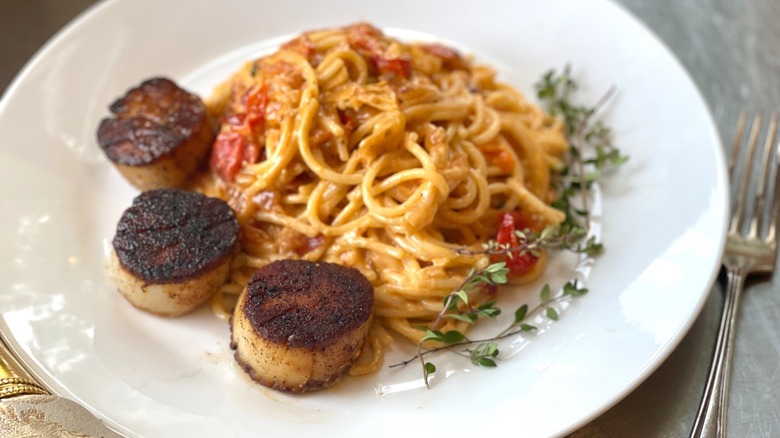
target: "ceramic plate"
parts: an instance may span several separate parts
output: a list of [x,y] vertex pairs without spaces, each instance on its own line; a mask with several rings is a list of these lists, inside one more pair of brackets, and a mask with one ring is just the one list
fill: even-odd
[[[191,436],[323,435],[456,436],[513,429],[524,436],[554,436],[569,433],[613,405],[645,379],[674,349],[701,309],[713,281],[723,246],[727,203],[726,176],[719,139],[704,100],[678,61],[641,23],[615,4],[600,0],[510,1],[483,2],[442,0],[348,1],[207,1],[171,2],[114,0],[97,5],[64,29],[35,56],[12,84],[0,106],[1,205],[0,327],[11,346],[36,375],[57,393],[80,402],[123,435],[148,437]],[[581,87],[579,100],[594,103],[612,86],[618,91],[602,113],[630,161],[601,185],[598,223],[607,251],[586,269],[589,294],[566,305],[559,320],[525,341],[495,369],[475,368],[445,357],[430,390],[423,387],[419,368],[387,369],[367,378],[350,378],[328,391],[296,396],[274,392],[249,381],[233,361],[226,324],[213,317],[207,308],[176,320],[153,317],[129,306],[105,279],[104,266],[117,219],[136,194],[107,161],[95,142],[96,127],[111,101],[145,78],[162,74],[203,95],[237,65],[304,30],[349,24],[366,20],[403,39],[444,40],[497,67],[501,78],[533,97],[533,84],[546,70],[570,64]],[[395,347],[386,363],[403,358],[409,349]],[[534,297],[536,292],[520,292],[521,297]]]

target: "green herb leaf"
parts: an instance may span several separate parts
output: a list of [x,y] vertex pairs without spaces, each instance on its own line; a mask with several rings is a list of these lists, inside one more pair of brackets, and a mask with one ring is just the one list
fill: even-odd
[[485,272],[490,273],[494,273],[502,271],[507,269],[506,267],[506,263],[504,262],[497,262],[490,265],[489,265],[485,268]]
[[453,344],[461,341],[465,339],[465,335],[459,331],[455,330],[450,330],[443,333],[440,337],[439,341],[449,344]]
[[454,313],[446,314],[443,317],[447,318],[459,320],[465,322],[469,324],[473,324],[477,319],[478,315],[471,313],[462,314]]
[[497,343],[493,341],[481,343],[472,351],[470,357],[473,364],[482,366],[495,367],[496,363],[494,359],[498,357],[499,351],[497,347]]
[[493,319],[497,317],[501,312],[502,311],[498,308],[488,308],[484,309],[478,310],[477,315],[482,316]]
[[540,297],[542,301],[546,301],[549,300],[550,296],[550,288],[549,284],[545,284],[542,289],[540,293]]
[[508,268],[503,268],[502,270],[495,272],[491,273],[490,276],[490,282],[493,284],[505,284],[507,281],[507,275],[509,271]]
[[517,325],[518,324],[524,320],[527,314],[528,310],[528,306],[526,304],[522,304],[515,312],[513,325]]
[[499,310],[499,309],[495,307],[496,303],[496,301],[488,301],[486,302],[481,304],[476,308],[479,310],[494,309]]
[[565,295],[572,296],[576,297],[584,295],[588,290],[583,287],[579,287],[576,282],[570,281],[563,286],[562,294]]
[[442,339],[443,335],[441,331],[437,330],[427,330],[425,335],[421,338],[420,343],[423,343],[427,341],[433,341],[442,342]]
[[497,365],[494,359],[487,357],[482,356],[484,357],[479,357],[474,363],[477,365],[487,367],[496,367]]

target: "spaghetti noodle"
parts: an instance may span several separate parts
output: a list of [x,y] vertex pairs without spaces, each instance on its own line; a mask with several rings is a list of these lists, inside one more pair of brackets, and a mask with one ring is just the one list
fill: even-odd
[[[221,125],[212,153],[210,171],[200,176],[194,189],[227,200],[237,213],[242,229],[242,249],[231,278],[213,299],[214,312],[228,318],[236,295],[241,292],[254,269],[276,259],[297,258],[334,262],[359,269],[375,288],[375,321],[369,345],[373,355],[352,371],[359,374],[379,368],[389,328],[416,343],[425,333],[420,329],[440,312],[443,299],[463,282],[470,268],[483,268],[490,263],[488,256],[459,253],[457,248],[475,248],[495,237],[501,212],[514,212],[539,227],[560,224],[565,214],[549,205],[555,196],[550,176],[563,165],[562,158],[569,148],[561,121],[548,115],[513,88],[497,81],[495,72],[489,67],[474,65],[451,48],[437,44],[406,44],[389,37],[370,25],[362,23],[342,28],[304,33],[270,55],[249,62],[217,89],[207,105]],[[544,254],[514,281],[530,281],[544,269]]]

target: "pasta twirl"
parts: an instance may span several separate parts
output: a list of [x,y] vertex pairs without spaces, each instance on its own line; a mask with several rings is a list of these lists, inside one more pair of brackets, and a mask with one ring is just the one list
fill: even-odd
[[[495,236],[500,211],[516,211],[541,225],[556,225],[564,219],[563,213],[549,205],[554,195],[550,178],[568,149],[561,121],[548,115],[513,88],[496,80],[496,73],[489,67],[476,65],[451,48],[438,44],[408,44],[389,37],[374,27],[362,23],[342,28],[308,32],[281,47],[277,52],[247,63],[215,91],[207,106],[222,125],[212,152],[210,171],[199,177],[195,189],[225,199],[236,210],[242,229],[242,251],[229,282],[214,299],[214,310],[226,317],[231,311],[231,297],[241,292],[253,269],[277,259],[290,258],[329,261],[359,269],[375,288],[375,323],[370,344],[372,355],[356,373],[377,369],[391,329],[416,343],[424,333],[419,327],[435,318],[445,297],[463,282],[470,268],[482,268],[490,262],[486,255],[464,255],[455,250],[466,247],[474,249]],[[529,280],[544,269],[545,256],[519,281]]]

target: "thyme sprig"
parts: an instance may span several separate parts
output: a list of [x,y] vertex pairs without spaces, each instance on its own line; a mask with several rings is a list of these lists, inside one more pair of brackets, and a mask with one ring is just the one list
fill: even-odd
[[538,257],[543,249],[558,250],[563,250],[590,255],[596,255],[603,250],[603,245],[596,240],[595,236],[588,236],[587,229],[573,221],[570,225],[563,227],[557,227],[549,226],[538,232],[527,229],[514,231],[518,238],[518,245],[503,244],[493,240],[483,244],[481,250],[462,248],[456,249],[457,253],[465,255],[505,255],[510,258],[520,254],[529,254]]
[[[616,91],[614,87],[609,89],[605,95],[593,106],[586,106],[573,103],[572,96],[579,88],[571,73],[571,67],[567,64],[560,75],[554,70],[547,71],[534,86],[538,97],[544,107],[552,116],[561,117],[564,121],[566,137],[574,144],[573,153],[578,156],[583,164],[592,165],[596,172],[587,174],[589,180],[595,180],[607,169],[625,163],[628,158],[613,144],[613,131],[601,120],[593,120],[598,113],[614,95]],[[584,146],[591,150],[595,153],[587,158],[579,157]]]
[[507,280],[508,269],[503,261],[489,265],[483,269],[479,270],[472,269],[468,276],[456,290],[445,297],[442,309],[427,330],[425,334],[418,343],[418,355],[414,358],[420,358],[423,368],[425,384],[429,387],[428,376],[435,371],[435,364],[421,360],[425,354],[423,346],[426,342],[435,342],[447,344],[451,346],[463,342],[469,342],[465,335],[457,330],[450,330],[443,332],[438,328],[445,318],[453,318],[471,325],[481,317],[494,318],[500,314],[500,309],[495,307],[495,302],[491,301],[474,306],[469,299],[468,292],[479,286],[504,284]]
[[[571,65],[566,65],[560,75],[554,70],[548,70],[534,86],[537,96],[545,110],[553,116],[563,118],[566,136],[571,146],[568,165],[558,174],[556,182],[561,195],[552,205],[567,213],[567,217],[561,227],[563,233],[579,227],[590,228],[590,211],[587,193],[592,184],[612,169],[625,163],[629,159],[613,144],[613,132],[602,120],[594,119],[615,94],[616,89],[612,86],[594,106],[588,106],[574,103],[573,95],[580,87],[571,74]],[[579,194],[581,203],[580,208],[575,208],[571,198]],[[577,222],[576,217],[582,218],[584,225]]]
[[[531,309],[526,303],[518,307],[514,312],[512,322],[496,335],[488,338],[470,339],[462,332],[455,330],[449,330],[445,332],[435,329],[429,329],[419,343],[417,355],[389,367],[399,367],[404,366],[416,360],[421,360],[425,384],[430,387],[429,378],[436,370],[435,364],[424,360],[425,356],[445,350],[449,350],[469,358],[473,364],[488,367],[496,367],[500,352],[498,345],[498,341],[524,333],[536,331],[538,327],[527,322],[542,312],[544,317],[552,321],[559,320],[559,314],[554,305],[569,298],[582,296],[589,291],[577,281],[573,280],[566,283],[557,295],[551,297],[551,287],[546,283],[539,293],[541,302]],[[494,318],[502,311],[495,307],[495,301],[476,306],[480,317]],[[490,265],[480,272],[492,271],[499,272],[506,269],[503,262],[499,262]],[[435,347],[423,348],[424,343],[436,343]],[[460,350],[459,347],[473,347]],[[447,297],[453,296],[458,292],[454,292]],[[475,322],[478,317],[470,321]]]
[[[483,245],[481,250],[459,249],[458,254],[502,256],[507,259],[528,254],[538,257],[543,250],[565,250],[588,256],[595,256],[603,250],[603,246],[592,233],[589,193],[593,183],[614,168],[626,162],[628,157],[614,146],[612,130],[595,117],[616,92],[613,87],[592,107],[573,103],[572,96],[579,88],[571,73],[571,68],[567,65],[559,75],[555,70],[547,71],[535,85],[538,99],[548,113],[564,120],[565,134],[571,146],[566,164],[553,180],[559,196],[551,205],[565,213],[565,220],[556,227],[547,227],[541,231],[515,230],[518,244],[514,246],[491,241]],[[419,341],[417,355],[390,367],[404,366],[416,360],[421,362],[426,386],[430,387],[429,378],[436,370],[435,364],[425,360],[425,356],[446,350],[469,357],[472,363],[479,366],[495,367],[500,358],[499,341],[519,334],[537,331],[537,327],[527,321],[540,316],[555,322],[561,317],[555,304],[567,299],[584,295],[588,291],[576,279],[568,281],[553,297],[550,286],[545,284],[539,293],[540,303],[531,309],[526,303],[516,309],[511,323],[495,336],[482,339],[471,339],[458,330],[439,330],[444,319],[455,319],[471,325],[484,318],[495,319],[501,312],[494,301],[477,304],[470,302],[469,291],[506,283],[508,271],[505,262],[495,262],[480,270],[472,270],[460,286],[445,298],[442,309]]]
[[560,75],[554,70],[548,70],[534,86],[541,104],[548,113],[564,120],[565,134],[571,145],[567,166],[557,175],[555,183],[560,196],[550,205],[566,213],[564,221],[558,226],[557,234],[573,240],[586,239],[582,247],[584,254],[595,255],[603,250],[603,245],[597,241],[591,233],[590,191],[592,184],[612,169],[625,163],[629,159],[613,144],[613,131],[601,120],[596,118],[598,114],[615,94],[617,90],[612,86],[594,106],[587,106],[575,103],[572,96],[580,87],[571,74],[571,65],[566,65]]

